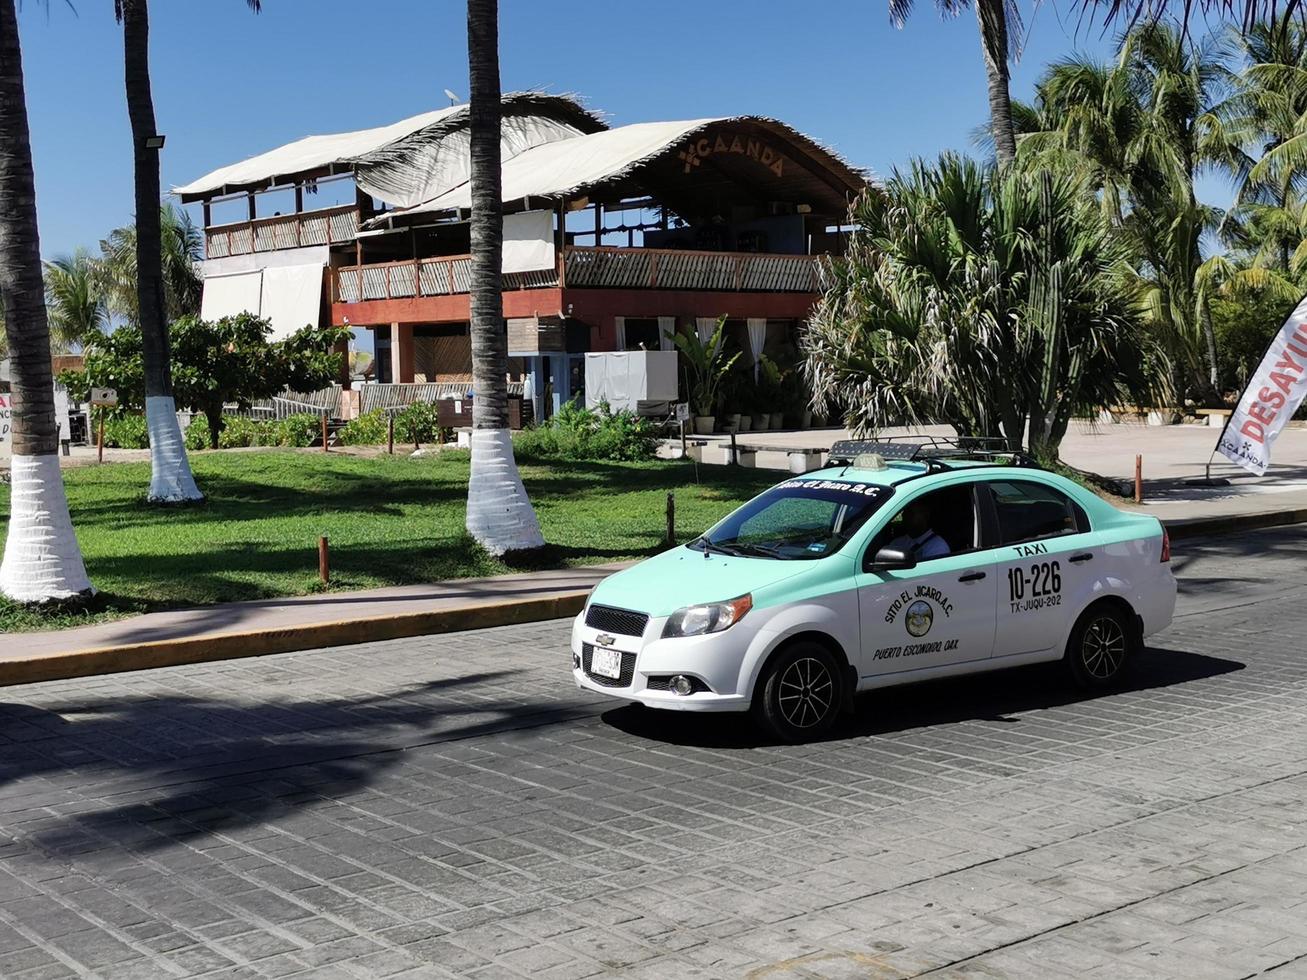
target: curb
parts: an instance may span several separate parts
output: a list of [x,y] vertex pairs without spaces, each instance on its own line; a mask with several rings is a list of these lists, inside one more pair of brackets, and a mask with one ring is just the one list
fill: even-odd
[[1307,523],[1307,508],[1224,516],[1211,518],[1197,518],[1163,522],[1172,541],[1234,533],[1244,531],[1303,523]]
[[542,598],[513,600],[432,611],[322,623],[280,629],[234,633],[81,650],[31,657],[0,660],[0,687],[62,679],[259,656],[326,647],[542,621],[576,615],[583,606],[589,588]]
[[[181,665],[260,656],[327,647],[543,621],[576,615],[583,607],[588,587],[543,598],[511,600],[432,611],[320,623],[279,629],[186,638],[0,660],[0,687]],[[1307,522],[1307,508],[1163,522],[1173,541]]]

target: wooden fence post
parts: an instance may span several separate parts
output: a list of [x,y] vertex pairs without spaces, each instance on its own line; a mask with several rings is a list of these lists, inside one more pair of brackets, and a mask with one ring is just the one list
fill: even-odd
[[330,580],[329,541],[327,536],[320,536],[318,545],[319,561],[319,573],[321,584],[329,584]]
[[394,455],[394,412],[387,412],[388,426],[388,454]]
[[1142,503],[1143,498],[1142,475],[1142,455],[1136,455],[1135,466],[1134,491],[1134,502],[1138,504]]
[[675,516],[675,498],[673,492],[667,492],[666,515],[666,543],[668,547],[674,547],[676,543]]

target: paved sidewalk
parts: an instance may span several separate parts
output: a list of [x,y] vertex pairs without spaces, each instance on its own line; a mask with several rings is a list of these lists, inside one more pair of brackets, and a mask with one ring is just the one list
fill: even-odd
[[1097,697],[1070,690],[1054,665],[874,693],[824,744],[774,746],[732,718],[691,718],[623,708],[573,686],[567,667],[565,621],[0,690],[0,976],[12,980],[301,977],[311,980],[550,978],[976,978],[1293,978],[1307,975],[1307,626],[1307,528],[1289,528],[1186,544],[1174,558],[1182,589],[1176,625],[1155,639],[1126,689]]
[[[68,630],[7,635],[0,639],[0,683],[9,683],[289,651],[316,645],[348,643],[540,620],[575,613],[592,586],[623,564],[607,564],[560,570],[369,590],[222,604],[150,614]],[[48,666],[57,657],[63,665]]]
[[[1135,455],[1142,455],[1145,490],[1144,510],[1167,522],[1307,508],[1307,428],[1291,427],[1284,430],[1275,444],[1273,466],[1265,477],[1255,477],[1218,455],[1212,463],[1211,477],[1229,479],[1230,486],[1205,488],[1186,485],[1186,480],[1202,477],[1217,440],[1219,429],[1198,425],[1148,426],[1131,422],[1105,425],[1074,421],[1061,448],[1062,458],[1070,465],[1114,479],[1133,482]],[[828,449],[834,441],[850,437],[844,429],[815,429],[803,431],[748,433],[737,436],[737,446]],[[885,435],[905,435],[916,431],[941,435],[954,434],[949,426],[931,426],[916,430],[902,428],[886,430]],[[787,462],[783,454],[765,454],[760,462],[783,468]],[[719,435],[697,438],[725,444],[730,437]]]

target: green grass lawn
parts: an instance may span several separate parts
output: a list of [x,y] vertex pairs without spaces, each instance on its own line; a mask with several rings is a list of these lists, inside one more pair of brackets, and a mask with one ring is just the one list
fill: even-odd
[[[306,451],[192,453],[192,466],[208,500],[196,506],[154,508],[144,502],[150,468],[145,462],[81,467],[64,471],[70,507],[89,574],[100,594],[87,609],[38,611],[0,601],[0,631],[48,629],[170,607],[302,594],[317,590],[317,540],[321,534],[330,537],[333,590],[346,590],[618,560],[650,554],[663,547],[667,491],[676,493],[678,534],[682,540],[700,532],[729,510],[779,479],[779,474],[714,466],[697,468],[690,462],[523,464],[522,475],[541,522],[548,548],[513,566],[491,558],[472,543],[462,529],[469,464],[467,452],[451,451],[425,458],[353,456]],[[9,487],[0,483],[0,531],[7,530]]]

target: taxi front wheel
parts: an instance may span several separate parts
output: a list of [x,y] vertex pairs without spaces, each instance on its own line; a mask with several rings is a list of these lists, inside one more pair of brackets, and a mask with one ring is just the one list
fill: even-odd
[[1065,661],[1074,681],[1081,689],[1090,690],[1106,688],[1118,682],[1124,674],[1135,645],[1128,616],[1120,609],[1111,605],[1098,605],[1086,610],[1075,624],[1068,640]]
[[786,742],[801,742],[817,737],[831,727],[839,713],[842,702],[842,676],[834,657],[821,645],[801,641],[788,648],[770,664],[764,676],[760,679],[753,705],[753,714],[763,728]]

